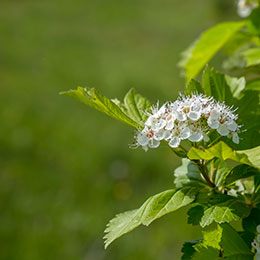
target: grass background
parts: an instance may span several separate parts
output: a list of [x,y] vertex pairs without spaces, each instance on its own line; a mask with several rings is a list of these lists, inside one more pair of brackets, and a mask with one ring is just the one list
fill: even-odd
[[81,86],[95,87],[107,96],[122,98],[129,88],[133,87],[140,93],[148,97],[153,103],[176,98],[178,92],[184,88],[184,81],[179,75],[177,64],[180,54],[200,32],[220,21],[233,19],[236,15],[232,1],[174,0],[131,0],[83,0],[72,1],[60,0],[2,0],[0,11],[0,178],[0,259],[45,259],[130,260],[179,259],[182,242],[201,237],[199,230],[187,224],[186,213],[182,210],[164,217],[152,224],[149,228],[141,227],[115,242],[105,252],[102,239],[105,224],[117,213],[138,207],[151,195],[172,187],[174,170],[181,162],[166,146],[145,153],[142,149],[132,150],[127,147],[132,142],[132,129],[64,96],[59,96],[58,92]]

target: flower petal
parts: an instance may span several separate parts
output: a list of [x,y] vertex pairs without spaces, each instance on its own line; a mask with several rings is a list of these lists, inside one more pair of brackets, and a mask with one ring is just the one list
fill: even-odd
[[190,129],[187,127],[185,127],[183,131],[181,133],[180,138],[182,139],[186,139],[190,137],[191,133]]
[[224,124],[220,124],[220,125],[217,130],[218,133],[223,136],[227,136],[229,133],[229,131],[226,125]]
[[154,139],[150,139],[148,145],[150,148],[155,148],[159,147],[160,143],[160,141]]
[[212,119],[210,116],[207,121],[208,126],[213,129],[217,129],[219,126],[219,121],[216,119]]
[[179,146],[181,139],[179,137],[175,136],[170,140],[169,145],[169,146],[173,148],[177,148]]
[[202,140],[203,139],[203,135],[202,132],[192,132],[189,138],[190,141],[193,142],[198,142]]
[[233,133],[232,137],[232,141],[237,144],[239,144],[239,137],[237,133],[235,133],[237,132]]
[[233,121],[228,122],[227,125],[228,129],[232,131],[236,131],[237,130],[237,126],[236,122],[232,120]]
[[177,112],[176,114],[177,120],[181,121],[185,121],[187,118],[186,114],[181,112]]
[[189,112],[188,116],[191,120],[195,121],[199,120],[200,116],[201,118],[201,113],[196,111],[193,111]]
[[138,144],[142,146],[144,146],[148,144],[149,140],[149,139],[146,134],[147,133],[141,132],[140,132],[137,137],[137,139],[136,139]]

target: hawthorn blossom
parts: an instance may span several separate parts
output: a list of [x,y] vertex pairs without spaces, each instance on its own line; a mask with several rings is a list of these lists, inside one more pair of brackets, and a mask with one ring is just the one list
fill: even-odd
[[239,16],[244,18],[249,16],[254,8],[258,7],[258,5],[257,1],[253,0],[239,0],[238,3],[237,7],[237,11]]
[[182,140],[187,140],[191,142],[210,142],[209,134],[215,131],[222,136],[226,136],[232,139],[233,143],[239,144],[239,137],[238,135],[240,127],[237,123],[238,116],[233,108],[228,106],[223,102],[217,102],[211,97],[206,97],[204,94],[187,96],[180,94],[179,98],[173,102],[167,102],[160,107],[158,104],[152,108],[144,125],[143,130],[139,131],[136,137],[137,146],[141,146],[146,151],[150,148],[157,148],[160,144],[161,141],[166,141],[170,147],[175,148],[179,147]]

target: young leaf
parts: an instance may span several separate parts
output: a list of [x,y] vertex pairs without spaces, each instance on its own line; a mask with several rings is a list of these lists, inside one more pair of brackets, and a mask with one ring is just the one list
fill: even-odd
[[182,158],[182,165],[175,169],[174,173],[174,177],[175,177],[174,181],[176,188],[181,188],[181,187],[189,185],[190,186],[198,186],[205,185],[205,181],[202,178],[199,170],[195,163],[189,160],[184,158],[183,160]]
[[150,106],[149,101],[138,94],[132,89],[128,92],[125,98],[125,104],[120,103],[118,100],[112,100],[104,96],[94,89],[78,87],[76,90],[71,90],[64,92],[59,93],[70,96],[106,114],[111,117],[121,121],[135,128],[140,128],[143,124],[143,120],[145,120],[145,112]]
[[193,147],[189,150],[188,154],[188,158],[191,160],[197,160],[199,159],[210,160],[216,157],[216,158],[220,158],[221,160],[225,160],[229,159],[242,163],[249,165],[253,167],[260,168],[260,146],[247,150],[235,151],[230,147],[226,144],[221,141],[209,148],[204,150]]
[[185,70],[186,74],[186,79],[188,83],[191,78],[194,78],[201,70],[205,65],[221,48],[233,35],[245,25],[245,22],[225,22],[217,25],[203,32],[199,39],[194,42],[183,54],[182,60],[180,61],[179,65]]
[[150,109],[151,105],[151,104],[147,99],[143,97],[139,94],[133,89],[130,89],[128,93],[126,95],[124,99],[124,104],[127,111],[127,115],[136,122],[140,123],[138,124],[143,124],[143,123],[147,118],[147,116],[146,111]]
[[157,219],[164,215],[176,210],[189,204],[193,202],[197,193],[197,188],[186,187],[179,190],[168,190],[158,194],[151,197],[138,209],[126,212],[118,215],[113,219],[109,223],[105,233],[107,233],[104,238],[105,238],[105,248],[116,239],[125,234],[129,232],[137,227],[142,224],[147,226]]

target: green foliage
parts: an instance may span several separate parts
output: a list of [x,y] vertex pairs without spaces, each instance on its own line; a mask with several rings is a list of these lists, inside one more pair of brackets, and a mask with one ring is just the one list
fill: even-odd
[[254,234],[256,233],[256,228],[259,224],[260,226],[260,209],[258,208],[252,208],[252,209],[249,215],[245,218],[243,218],[242,223],[243,229],[248,232]]
[[250,209],[245,202],[237,198],[230,196],[222,194],[211,193],[207,193],[204,191],[199,194],[195,202],[197,205],[191,208],[188,212],[188,223],[195,225],[199,225],[203,228],[215,222],[220,224],[238,220],[242,217],[246,217],[249,213]]
[[118,215],[113,219],[109,223],[107,229],[104,231],[107,233],[104,238],[105,238],[105,248],[114,241],[114,240],[136,228],[137,227],[142,224],[147,226],[157,219],[164,215],[176,210],[189,204],[193,202],[197,193],[197,188],[191,188],[187,187],[179,190],[168,190],[158,194],[151,197],[138,209],[126,212]]
[[206,184],[205,182],[202,178],[199,170],[196,164],[193,162],[185,158],[183,159],[182,160],[182,165],[178,167],[174,170],[174,181],[176,188],[180,188],[184,186],[204,186],[205,188]]
[[235,151],[230,147],[222,141],[218,142],[218,143],[207,149],[200,149],[193,147],[189,150],[188,155],[187,155],[190,160],[196,160],[200,159],[207,160],[211,160],[215,158],[218,158],[222,160],[225,160],[229,159],[252,166],[258,168],[260,168],[260,154],[259,156],[260,147],[253,148],[248,150]]
[[259,170],[248,165],[242,164],[235,167],[228,172],[227,173],[225,177],[224,184],[225,186],[234,184],[235,182],[241,179],[243,179],[260,174]]
[[[224,258],[234,260],[253,260],[253,255],[247,245],[237,232],[228,224],[222,224],[203,232],[203,240],[199,243],[194,244],[196,245],[191,245],[195,250],[192,256],[192,251],[189,246],[183,247],[184,256],[186,254],[185,260],[208,260],[210,259],[215,260]],[[186,253],[185,248],[187,251]]]
[[133,127],[138,128],[142,126],[144,121],[147,117],[145,112],[150,109],[151,106],[149,101],[140,95],[135,92],[132,88],[126,95],[124,99],[124,103],[123,104],[116,100],[112,100],[100,94],[96,89],[92,88],[93,89],[78,87],[77,90],[70,90],[65,92],[61,92],[61,93],[72,97],[106,114],[111,117],[121,121]]
[[199,242],[198,240],[191,240],[193,241],[186,242],[184,243],[181,251],[183,254],[181,258],[181,260],[190,260],[193,254],[196,252],[193,246]]
[[243,52],[242,53],[242,54],[245,58],[246,61],[246,65],[247,67],[252,66],[259,65],[260,63],[260,48],[251,48]]
[[188,82],[197,75],[206,64],[223,46],[234,34],[244,26],[245,26],[245,22],[224,22],[217,25],[203,32],[199,39],[196,40],[183,54],[182,59],[179,64],[185,70],[186,78],[187,82]]
[[251,14],[249,18],[248,25],[248,29],[250,33],[251,31],[251,33],[256,35],[260,35],[260,8],[256,8],[258,9],[254,9]]

